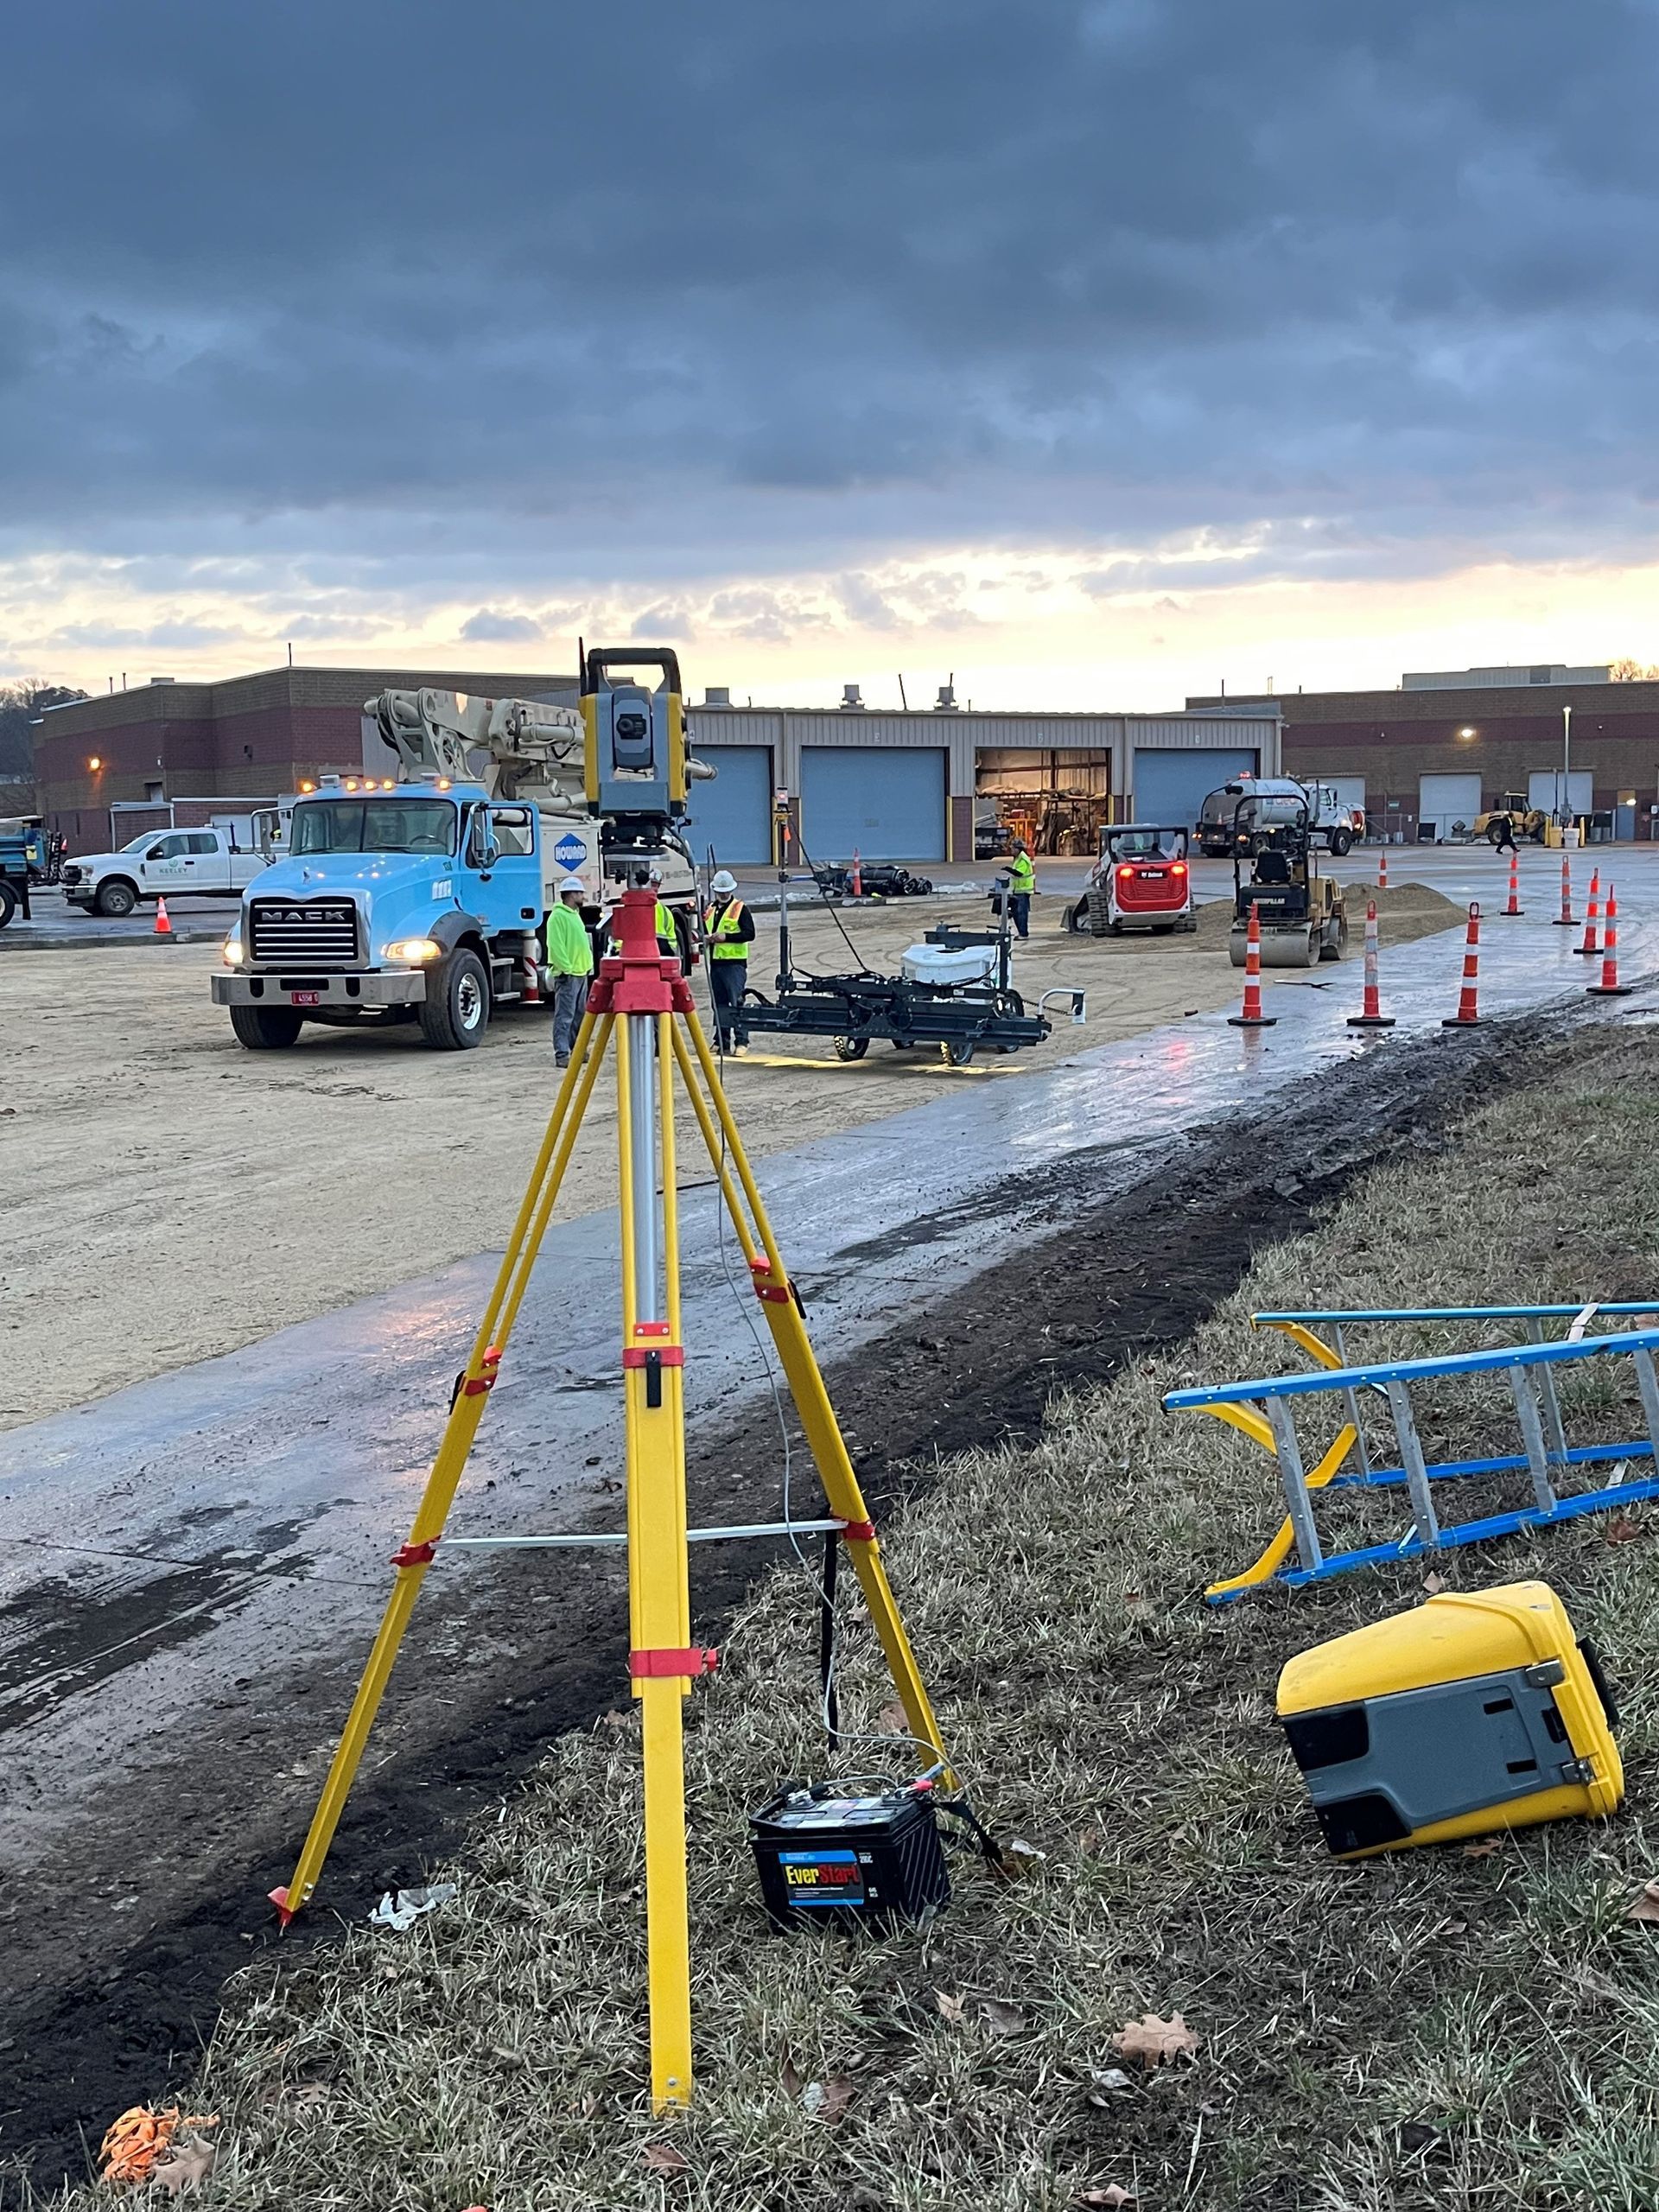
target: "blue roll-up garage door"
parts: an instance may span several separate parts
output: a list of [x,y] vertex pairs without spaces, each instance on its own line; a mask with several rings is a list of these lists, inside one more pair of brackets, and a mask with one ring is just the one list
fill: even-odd
[[700,756],[718,771],[713,782],[693,782],[690,794],[691,817],[685,839],[700,867],[712,844],[719,866],[768,863],[772,859],[771,817],[772,782],[772,748],[763,746],[709,745]]
[[945,856],[945,751],[944,747],[806,747],[802,752],[801,819],[804,843],[816,862],[849,861],[855,848],[863,860],[938,861]]
[[1194,828],[1205,797],[1243,771],[1255,773],[1259,758],[1255,749],[1196,750],[1136,747],[1134,766],[1134,811],[1136,821]]

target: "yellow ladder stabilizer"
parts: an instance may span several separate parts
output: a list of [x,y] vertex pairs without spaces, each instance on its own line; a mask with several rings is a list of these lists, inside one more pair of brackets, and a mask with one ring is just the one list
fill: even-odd
[[[1294,1546],[1294,1527],[1287,1515],[1256,1561],[1240,1574],[1209,1586],[1205,1595],[1211,1599],[1260,1586],[1271,1579],[1285,1563]],[[1331,1446],[1306,1477],[1306,1488],[1311,1491],[1325,1487],[1338,1471],[1358,1439],[1354,1426],[1344,1423]],[[1267,1421],[1248,1406],[1221,1405],[1205,1408],[1251,1438],[1276,1459],[1274,1440]]]

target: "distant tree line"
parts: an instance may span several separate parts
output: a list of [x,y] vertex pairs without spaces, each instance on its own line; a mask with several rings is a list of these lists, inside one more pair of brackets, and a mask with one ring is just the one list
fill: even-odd
[[34,773],[32,724],[44,709],[83,699],[88,696],[82,690],[49,683],[39,679],[21,679],[0,683],[0,783],[31,783]]
[[1643,665],[1632,658],[1625,657],[1614,661],[1610,664],[1609,676],[1613,682],[1631,682],[1642,680],[1659,680],[1659,664]]

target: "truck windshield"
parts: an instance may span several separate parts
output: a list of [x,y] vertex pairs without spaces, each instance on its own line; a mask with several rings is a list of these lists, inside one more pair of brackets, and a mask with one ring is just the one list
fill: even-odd
[[456,810],[446,800],[376,798],[312,800],[296,807],[292,818],[289,850],[294,855],[355,852],[399,852],[454,855],[456,842]]

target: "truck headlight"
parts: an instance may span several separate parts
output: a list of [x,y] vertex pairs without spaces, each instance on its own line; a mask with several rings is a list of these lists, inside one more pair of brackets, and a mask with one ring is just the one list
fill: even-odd
[[392,962],[423,964],[437,957],[442,949],[436,942],[427,937],[416,937],[390,943],[384,947],[381,957]]
[[234,968],[243,964],[245,958],[244,948],[238,936],[232,935],[225,942],[221,949],[221,958],[226,965]]

